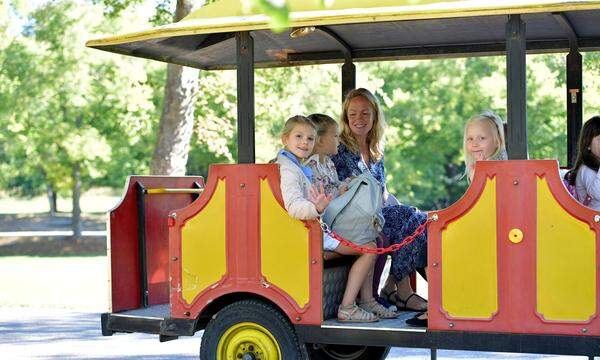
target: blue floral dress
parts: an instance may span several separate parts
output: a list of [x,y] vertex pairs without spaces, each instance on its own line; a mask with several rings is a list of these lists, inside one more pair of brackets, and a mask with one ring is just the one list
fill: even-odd
[[[385,220],[383,232],[390,244],[399,243],[406,237],[412,234],[419,225],[426,221],[428,215],[414,207],[399,204],[386,206],[382,209]],[[343,144],[338,146],[338,154],[330,157],[336,167],[340,181],[358,175],[365,171],[370,171],[375,178],[385,187],[385,170],[383,158],[377,162],[371,161],[370,166],[366,166],[359,153],[354,153]],[[418,268],[424,268],[427,264],[427,237],[425,233],[416,238],[413,242],[396,252],[392,253],[392,265],[391,272],[398,281],[402,279],[413,272]]]

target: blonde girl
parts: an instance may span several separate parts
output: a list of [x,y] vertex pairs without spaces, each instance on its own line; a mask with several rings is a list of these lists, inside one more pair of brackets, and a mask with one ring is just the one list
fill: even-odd
[[489,110],[474,116],[468,120],[465,126],[463,148],[465,159],[465,173],[468,177],[469,182],[472,182],[474,173],[475,163],[479,160],[508,160],[505,144],[505,139],[503,125],[501,118]]
[[[368,322],[383,318],[396,318],[399,314],[386,308],[377,302],[373,296],[373,275],[376,255],[361,253],[350,247],[341,244],[336,240],[324,234],[324,250],[333,251],[341,255],[349,255],[358,256],[351,268],[341,304],[338,310],[338,320],[342,322]],[[339,143],[337,122],[327,115],[319,114],[313,114],[308,117],[316,125],[317,133],[317,138],[312,157],[308,158],[306,164],[312,171],[312,182],[314,186],[325,188],[325,192],[336,197],[347,189],[347,183],[340,181],[334,165],[329,156],[336,155]],[[362,246],[370,248],[376,248],[375,240]],[[360,300],[357,306],[355,300],[360,292]]]

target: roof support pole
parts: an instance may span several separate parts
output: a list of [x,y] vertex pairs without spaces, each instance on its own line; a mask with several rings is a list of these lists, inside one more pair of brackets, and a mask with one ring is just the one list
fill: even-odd
[[345,61],[342,67],[342,101],[344,101],[347,94],[352,90],[356,88],[356,68],[352,61]]
[[342,67],[342,102],[344,99],[348,92],[356,88],[356,68],[353,62],[353,58],[352,49],[350,45],[339,35],[334,31],[327,27],[323,26],[316,27],[316,28],[340,44],[342,52],[343,52],[345,61]]
[[255,125],[254,120],[255,115],[254,100],[254,48],[253,39],[248,31],[236,33],[237,53],[237,146],[238,144],[237,155],[238,163],[255,163],[255,146],[254,129]]
[[525,39],[526,28],[525,24],[521,19],[520,15],[510,15],[506,27],[507,77],[507,117],[508,122],[507,147],[508,155],[509,159],[527,159],[527,146],[526,84],[526,37]]
[[567,156],[568,166],[572,168],[577,152],[577,148],[578,138],[582,128],[582,56],[577,50],[569,52],[567,56],[567,141],[568,151]]
[[577,153],[577,146],[578,138],[582,128],[582,57],[579,51],[579,43],[577,34],[566,15],[562,13],[554,13],[553,15],[558,24],[562,27],[568,37],[570,50],[566,58],[567,91],[566,94],[567,120],[567,161],[568,167],[572,167]]

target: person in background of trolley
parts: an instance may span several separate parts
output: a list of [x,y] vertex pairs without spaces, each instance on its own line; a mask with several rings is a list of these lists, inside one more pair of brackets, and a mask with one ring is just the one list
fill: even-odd
[[578,140],[578,151],[574,166],[567,174],[565,178],[571,186],[575,186],[575,194],[578,201],[595,210],[600,210],[600,172],[598,171],[600,166],[600,116],[594,116],[587,120],[584,124]]
[[[307,117],[296,115],[286,121],[281,137],[284,147],[278,154],[276,162],[280,165],[281,183],[281,189],[285,208],[292,217],[302,220],[314,219],[320,216],[333,198],[335,194],[326,194],[323,184],[313,187],[311,183],[312,175],[312,170],[301,163],[311,155],[317,135],[317,128]],[[341,304],[338,311],[338,321],[345,322],[373,322],[378,321],[380,316],[388,318],[398,316],[393,312],[389,311],[375,301],[372,296],[372,277],[367,285],[365,280],[373,271],[376,255],[359,253],[353,249],[340,244],[328,235],[323,233],[323,249],[337,252],[343,255],[358,255],[357,260],[353,263],[348,277],[348,281]],[[361,301],[359,307],[355,302],[361,288],[360,297]],[[367,247],[375,248],[375,242],[366,244]]]
[[[370,91],[362,87],[348,92],[342,107],[340,144],[338,148],[338,154],[332,157],[340,179],[356,176],[367,170],[381,183],[384,193],[384,204],[383,213],[385,220],[383,232],[389,244],[396,244],[415,232],[417,228],[427,220],[427,214],[413,207],[401,204],[386,190],[384,159],[382,146],[385,127],[385,121],[378,101]],[[415,311],[427,311],[427,301],[415,293],[410,283],[409,275],[418,269],[427,269],[427,242],[426,233],[416,236],[415,240],[392,254],[391,272],[387,279],[381,295],[383,299],[396,306],[398,310]],[[427,326],[427,313],[421,313],[406,322],[411,325],[420,326]],[[376,267],[374,288],[377,289],[381,272],[385,263],[385,256],[381,256]]]
[[503,122],[499,116],[490,111],[485,111],[480,114],[474,116],[469,119],[465,125],[464,134],[463,148],[465,160],[465,175],[467,175],[470,184],[473,180],[475,165],[477,160],[507,160],[508,158],[505,146],[505,140]]

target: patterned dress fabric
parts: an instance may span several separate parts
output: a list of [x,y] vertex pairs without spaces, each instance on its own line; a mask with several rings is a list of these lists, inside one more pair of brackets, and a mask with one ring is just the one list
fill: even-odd
[[[385,245],[398,243],[413,233],[418,226],[426,221],[428,215],[414,207],[401,204],[385,206],[383,210],[385,221],[383,232],[389,243]],[[359,153],[354,153],[343,144],[338,146],[338,154],[331,158],[336,168],[340,180],[359,175],[365,171],[370,171],[385,190],[385,170],[383,158],[378,162],[373,161],[367,166]],[[413,272],[418,268],[424,268],[427,264],[427,237],[425,233],[416,238],[413,242],[396,252],[392,253],[392,265],[391,272],[398,281],[402,279]]]
[[338,189],[341,183],[338,176],[335,166],[329,156],[324,156],[323,161],[320,161],[320,154],[314,154],[307,159],[304,163],[304,165],[311,169],[313,175],[311,181],[313,185],[323,185],[326,194],[332,194],[335,199],[338,195]]

